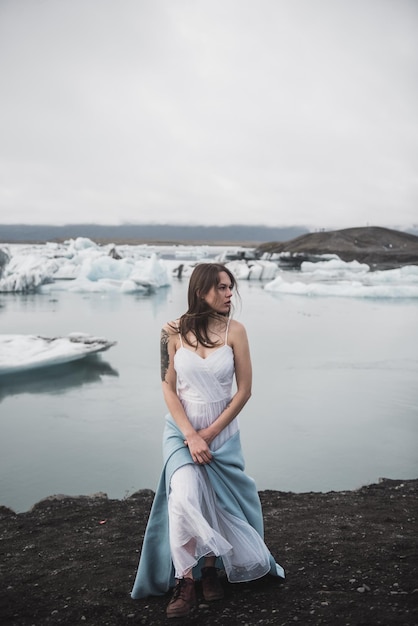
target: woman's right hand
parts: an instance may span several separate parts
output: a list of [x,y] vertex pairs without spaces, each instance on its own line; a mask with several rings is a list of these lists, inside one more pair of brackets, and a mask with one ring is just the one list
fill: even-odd
[[206,464],[211,462],[212,458],[212,454],[208,445],[204,439],[196,432],[185,439],[184,443],[188,447],[193,460],[197,464]]

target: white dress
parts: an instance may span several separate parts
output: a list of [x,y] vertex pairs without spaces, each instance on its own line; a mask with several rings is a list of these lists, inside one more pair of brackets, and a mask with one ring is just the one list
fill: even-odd
[[[229,582],[243,582],[260,578],[270,571],[270,554],[261,537],[251,525],[221,508],[218,502],[204,465],[188,464],[176,470],[171,478],[168,502],[170,548],[176,578],[180,578],[198,562],[201,557],[210,555],[221,556]],[[177,376],[177,392],[189,420],[196,430],[209,426],[220,414],[231,400],[232,386],[234,374],[234,357],[232,348],[228,345],[226,335],[224,345],[219,348],[214,348],[207,358],[202,358],[193,349],[181,344],[174,357],[174,365]],[[236,417],[213,441],[210,447],[213,451],[222,446],[224,442],[238,431],[238,421]]]

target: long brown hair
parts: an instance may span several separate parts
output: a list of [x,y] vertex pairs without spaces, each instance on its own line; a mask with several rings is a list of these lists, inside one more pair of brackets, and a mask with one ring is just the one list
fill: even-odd
[[216,341],[212,341],[209,337],[208,332],[209,321],[218,315],[206,302],[203,298],[211,289],[219,284],[219,272],[226,272],[231,282],[231,287],[236,288],[237,282],[231,271],[226,267],[219,263],[200,263],[194,269],[190,278],[188,290],[188,310],[179,318],[178,329],[181,335],[189,345],[194,345],[188,338],[189,332],[193,335],[198,343],[208,346],[212,346],[216,345]]

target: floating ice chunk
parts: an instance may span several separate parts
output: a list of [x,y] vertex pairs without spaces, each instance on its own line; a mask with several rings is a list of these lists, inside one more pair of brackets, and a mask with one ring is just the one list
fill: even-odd
[[285,280],[285,274],[278,275],[272,282],[265,285],[265,290],[274,292],[299,295],[353,297],[366,298],[418,298],[418,266],[405,266],[399,269],[375,271],[370,271],[369,266],[356,261],[345,262],[340,259],[331,259],[327,261],[301,263],[301,280]]
[[98,245],[94,242],[88,238],[80,237],[75,239],[71,239],[65,242],[68,246],[69,250],[79,251],[94,248],[92,249],[97,249]]
[[3,268],[8,264],[10,260],[10,256],[8,250],[0,248],[0,279],[1,277],[3,272]]
[[360,263],[357,261],[345,262],[340,259],[331,259],[333,260],[314,262],[303,262],[301,265],[301,272],[311,280],[323,281],[338,280],[347,280],[362,279],[364,275],[368,274],[370,271],[369,265]]
[[147,293],[150,291],[147,287],[139,285],[129,278],[128,280],[122,281],[119,285],[118,290],[123,293],[138,293],[142,292]]
[[96,281],[107,278],[107,279],[124,280],[128,278],[132,271],[133,263],[129,260],[124,259],[118,260],[106,255],[95,258],[86,258],[83,263],[79,272],[79,277],[87,279],[91,281]]
[[305,273],[318,273],[322,272],[332,274],[345,273],[359,273],[357,272],[365,273],[370,270],[369,265],[360,263],[356,260],[349,262],[345,262],[340,259],[335,258],[330,260],[314,262],[304,261],[301,265],[301,271]]
[[[125,258],[118,260],[101,253],[101,255],[87,256],[83,261],[76,278],[69,283],[61,281],[48,286],[47,290],[66,290],[74,292],[97,292],[101,293],[112,292],[130,293],[137,292],[147,292],[171,284],[168,266],[154,254],[149,258],[136,260],[132,258]],[[61,276],[58,271],[57,277]]]
[[[343,280],[326,282],[317,280],[305,282],[299,281],[285,281],[282,276],[277,276],[272,282],[265,284],[265,290],[277,293],[310,296],[330,296],[364,298],[418,298],[418,268],[404,276],[409,278],[399,282],[395,274],[391,278],[386,276],[386,272],[373,272],[365,274],[362,280]],[[391,270],[397,272],[399,270]]]
[[278,271],[278,267],[276,263],[266,260],[249,261],[243,260],[237,260],[226,263],[226,268],[227,266],[238,280],[270,280],[275,277]]
[[54,274],[54,280],[74,280],[79,275],[80,269],[79,265],[73,262],[69,261],[63,261],[59,266],[57,270]]
[[195,246],[182,245],[174,247],[174,254],[175,258],[184,260],[188,260],[192,259],[196,260],[203,259],[208,256],[207,247],[205,246]]
[[171,278],[168,267],[154,252],[150,257],[150,258],[137,261],[131,273],[129,278],[137,284],[151,288],[157,288],[167,286],[171,284]]
[[72,333],[68,336],[51,338],[32,335],[0,335],[0,374],[11,374],[16,372],[65,363],[86,357],[86,356],[107,350],[117,343],[101,337],[97,337],[82,333]]
[[248,280],[250,271],[248,264],[243,260],[237,260],[235,261],[231,261],[226,263],[226,267],[230,270],[237,279],[238,280]]
[[40,286],[53,280],[53,276],[58,267],[57,262],[53,259],[33,254],[18,254],[12,256],[10,260],[3,269],[2,277],[0,280],[0,292],[32,292],[37,290]]
[[231,262],[238,260],[243,260],[243,261],[255,259],[255,251],[254,249],[238,246],[239,247],[223,249],[216,257],[215,261],[223,264]]
[[418,266],[404,266],[400,268],[382,271],[370,272],[367,278],[367,282],[371,284],[382,284],[405,285],[418,285]]

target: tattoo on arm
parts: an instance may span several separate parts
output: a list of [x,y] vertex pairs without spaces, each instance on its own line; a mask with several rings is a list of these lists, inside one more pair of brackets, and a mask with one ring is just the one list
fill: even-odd
[[160,349],[161,355],[161,381],[166,383],[166,375],[169,365],[169,359],[168,346],[169,336],[166,330],[163,329],[161,333]]

